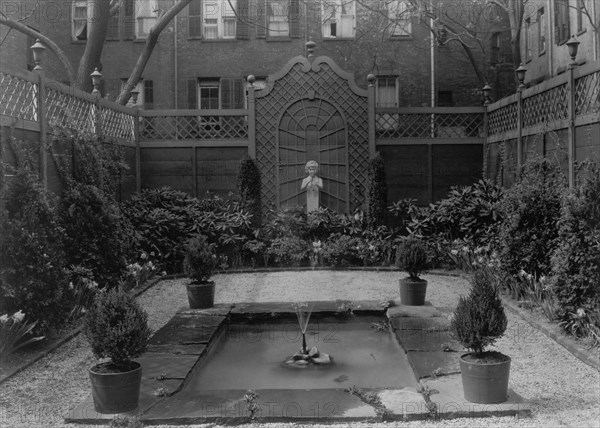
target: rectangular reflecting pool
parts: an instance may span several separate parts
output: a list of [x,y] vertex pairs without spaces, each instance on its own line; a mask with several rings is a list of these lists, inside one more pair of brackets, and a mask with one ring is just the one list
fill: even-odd
[[293,319],[256,324],[231,324],[208,354],[200,360],[187,379],[185,388],[188,392],[195,391],[246,389],[326,389],[356,386],[362,388],[391,388],[416,387],[417,383],[404,351],[388,327],[378,331],[374,324],[384,322],[382,317],[351,317],[352,321],[342,322],[334,318],[311,321],[306,333],[307,349],[316,346],[320,352],[331,355],[331,363],[323,365],[311,364],[302,366],[286,363],[301,348],[302,338],[298,324]]

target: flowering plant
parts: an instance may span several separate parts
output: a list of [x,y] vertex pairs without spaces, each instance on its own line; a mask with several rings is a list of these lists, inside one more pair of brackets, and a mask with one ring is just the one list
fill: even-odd
[[[140,256],[140,260],[127,265],[127,269],[124,281],[127,290],[135,288],[144,283],[154,275],[157,270],[157,268],[146,252],[142,252]],[[153,257],[155,253],[151,252],[149,256]]]
[[322,260],[323,248],[322,244],[320,240],[319,240],[312,242],[312,250],[310,256],[311,265],[314,267],[318,265]]
[[8,314],[0,315],[0,355],[5,356],[22,347],[29,344],[43,339],[43,336],[37,337],[33,337],[25,339],[30,333],[36,325],[37,321],[30,323],[25,322],[25,314],[20,310],[9,317]]

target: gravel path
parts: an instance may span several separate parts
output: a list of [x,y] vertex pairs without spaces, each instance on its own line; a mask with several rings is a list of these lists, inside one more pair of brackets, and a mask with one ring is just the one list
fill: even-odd
[[[555,342],[508,310],[509,327],[506,334],[497,344],[497,349],[512,357],[510,387],[531,403],[533,414],[532,418],[516,419],[512,417],[477,419],[461,419],[404,423],[366,423],[340,424],[334,427],[446,427],[482,426],[491,427],[600,427],[600,373],[576,358]],[[77,337],[0,386],[0,428],[90,427],[88,425],[63,424],[63,417],[91,393],[86,370],[96,362],[84,337]],[[398,297],[398,272],[325,271],[309,271],[222,275],[213,277],[217,284],[215,302],[220,303],[251,301],[354,300],[377,300]],[[177,310],[187,306],[184,279],[163,281],[146,291],[138,298],[148,312],[151,329],[156,330],[166,323]],[[460,295],[468,293],[468,282],[463,278],[434,275],[426,275],[429,285],[426,298],[435,306],[455,306]],[[268,428],[300,427],[304,425],[275,423],[259,425]],[[192,427],[214,427],[210,424]]]

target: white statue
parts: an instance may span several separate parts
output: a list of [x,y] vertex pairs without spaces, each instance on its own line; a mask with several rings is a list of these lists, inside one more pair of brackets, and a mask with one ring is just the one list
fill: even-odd
[[302,182],[301,189],[302,190],[306,189],[307,205],[306,204],[307,213],[318,210],[319,206],[319,195],[320,191],[323,187],[323,180],[319,177],[317,175],[319,165],[316,161],[312,160],[307,162],[305,170],[308,175]]

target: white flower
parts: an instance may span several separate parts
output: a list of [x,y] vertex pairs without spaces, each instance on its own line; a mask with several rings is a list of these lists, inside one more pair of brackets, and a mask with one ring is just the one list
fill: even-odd
[[20,309],[19,311],[12,315],[13,319],[20,322],[24,319],[25,315]]
[[585,310],[582,308],[578,308],[576,313],[579,318],[583,318],[585,315]]
[[0,322],[4,323],[8,321],[9,318],[7,314],[3,314],[5,315],[0,316]]
[[74,289],[74,285],[73,282],[69,282],[69,289],[72,289],[70,290]]
[[454,249],[452,249],[451,252],[452,255],[458,255],[458,250]]

